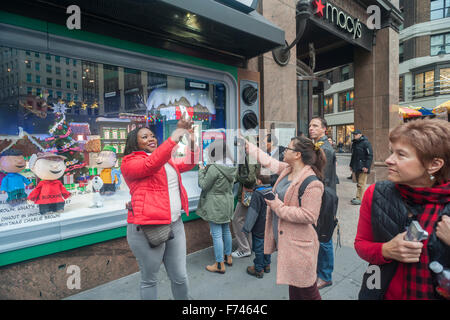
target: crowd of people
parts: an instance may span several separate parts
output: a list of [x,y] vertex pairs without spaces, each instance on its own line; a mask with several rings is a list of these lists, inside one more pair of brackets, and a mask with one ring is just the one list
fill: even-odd
[[[288,285],[290,300],[321,300],[319,289],[333,285],[334,254],[332,236],[334,228],[326,235],[318,234],[318,220],[322,217],[326,191],[335,194],[339,180],[336,173],[337,160],[335,152],[326,134],[327,124],[323,118],[317,117],[311,120],[309,127],[309,138],[302,134],[292,138],[286,147],[279,146],[275,136],[267,135],[258,145],[243,137],[238,138],[245,151],[244,160],[237,162],[226,143],[215,141],[208,148],[208,163],[199,163],[198,182],[201,192],[196,213],[209,224],[214,252],[212,264],[204,266],[207,272],[222,274],[233,265],[233,259],[249,257],[254,252],[253,264],[247,267],[246,273],[260,279],[271,270],[271,255],[277,251],[276,284]],[[392,153],[385,162],[389,172],[387,180],[378,182],[365,189],[373,158],[372,146],[359,130],[354,131],[355,138],[350,166],[358,181],[356,198],[352,199],[352,204],[361,206],[355,245],[356,253],[371,265],[380,266],[382,287],[375,289],[369,288],[364,280],[359,299],[435,299],[443,296],[438,294],[436,277],[429,267],[430,262],[437,261],[445,268],[450,268],[450,138],[450,123],[440,120],[416,120],[399,126],[390,132],[389,139]],[[194,168],[199,162],[199,151],[192,128],[192,120],[183,116],[171,136],[160,145],[150,128],[138,128],[129,133],[122,166],[123,177],[130,189],[131,201],[127,204],[128,214],[127,241],[137,260],[141,274],[140,290],[142,299],[157,299],[158,275],[160,265],[164,263],[175,299],[189,299],[189,283],[186,268],[186,238],[180,209],[189,214],[188,199],[180,174]],[[412,221],[417,222],[430,236],[421,241],[406,240],[405,234]],[[184,135],[191,137],[183,158],[172,158],[173,152]],[[236,182],[239,186],[236,205],[233,191]],[[233,252],[231,225],[236,241],[236,248]],[[156,246],[155,239],[161,240]]]

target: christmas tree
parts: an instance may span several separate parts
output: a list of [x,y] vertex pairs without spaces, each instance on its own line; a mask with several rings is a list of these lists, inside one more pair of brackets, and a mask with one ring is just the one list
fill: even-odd
[[53,104],[53,111],[55,115],[55,123],[49,130],[51,137],[45,139],[46,145],[46,152],[50,152],[67,157],[65,161],[66,167],[66,174],[73,174],[75,178],[79,177],[81,174],[85,174],[88,170],[87,170],[82,151],[76,140],[71,137],[71,130],[66,120],[65,111],[66,113],[66,106],[61,100],[57,104]]

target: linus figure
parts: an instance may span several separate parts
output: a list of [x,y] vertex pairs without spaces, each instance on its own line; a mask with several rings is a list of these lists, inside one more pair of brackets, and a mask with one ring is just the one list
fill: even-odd
[[103,194],[110,195],[116,192],[116,188],[121,184],[120,171],[121,170],[113,169],[117,161],[116,149],[107,145],[103,150],[98,156],[96,162],[98,168],[102,168],[100,175],[100,177],[103,182],[103,186],[100,191],[100,194],[105,195]]
[[26,200],[27,196],[25,192],[25,187],[33,183],[30,180],[18,173],[25,169],[26,164],[25,160],[21,151],[8,149],[0,155],[0,168],[7,173],[2,180],[0,189],[2,193],[7,193],[8,195],[7,202],[12,205],[16,205]]
[[32,191],[28,197],[29,200],[39,205],[40,214],[45,214],[51,212],[57,212],[59,213],[64,211],[65,199],[71,196],[71,193],[67,191],[59,179],[64,175],[66,167],[64,161],[66,157],[47,152],[45,153],[39,153],[31,157],[29,164],[30,168],[35,175],[41,179],[36,188]]

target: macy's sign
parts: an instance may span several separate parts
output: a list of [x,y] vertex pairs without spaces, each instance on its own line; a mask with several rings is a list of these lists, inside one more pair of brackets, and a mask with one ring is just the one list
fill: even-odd
[[316,10],[315,14],[325,18],[325,19],[334,24],[338,27],[353,35],[353,39],[357,39],[362,37],[362,24],[358,18],[354,18],[345,12],[341,9],[328,2],[324,5],[321,0],[316,0],[312,3],[314,3]]

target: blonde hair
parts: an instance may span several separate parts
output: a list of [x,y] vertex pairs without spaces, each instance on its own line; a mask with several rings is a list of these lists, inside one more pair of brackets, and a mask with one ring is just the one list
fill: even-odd
[[414,148],[423,166],[425,166],[431,162],[434,158],[439,158],[444,160],[444,165],[439,171],[433,174],[438,184],[444,183],[450,180],[450,123],[444,120],[434,119],[417,119],[398,126],[389,132],[389,140],[391,143],[400,141],[408,144]]

